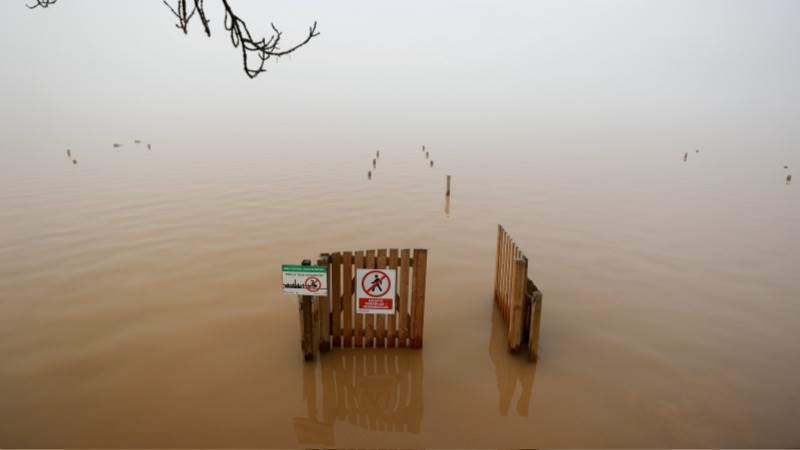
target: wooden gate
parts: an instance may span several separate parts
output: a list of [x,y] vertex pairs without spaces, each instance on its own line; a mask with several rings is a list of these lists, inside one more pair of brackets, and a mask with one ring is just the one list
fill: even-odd
[[534,283],[527,277],[528,265],[528,259],[506,231],[502,225],[498,225],[495,284],[494,293],[495,303],[506,322],[508,326],[508,346],[511,351],[518,351],[524,343],[528,343],[528,350],[529,358],[535,362],[538,358],[539,335],[542,303],[542,294]]
[[[328,267],[328,297],[318,297],[317,305],[312,305],[309,297],[308,310],[303,321],[303,340],[316,342],[320,351],[325,352],[335,348],[346,348],[399,347],[422,348],[423,340],[427,256],[427,249],[380,249],[376,250],[339,252],[321,255],[317,265]],[[397,269],[396,310],[395,315],[357,314],[355,306],[355,273],[358,268],[383,268]],[[309,345],[304,345],[304,352],[309,359]],[[306,327],[310,322],[312,329]]]

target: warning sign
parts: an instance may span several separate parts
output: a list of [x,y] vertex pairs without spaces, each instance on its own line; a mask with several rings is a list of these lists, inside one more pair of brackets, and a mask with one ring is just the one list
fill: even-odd
[[363,314],[385,314],[390,315],[395,314],[396,308],[396,269],[356,269],[356,312]]
[[315,296],[328,296],[328,285],[327,268],[318,266],[290,265],[282,265],[282,272],[283,294]]

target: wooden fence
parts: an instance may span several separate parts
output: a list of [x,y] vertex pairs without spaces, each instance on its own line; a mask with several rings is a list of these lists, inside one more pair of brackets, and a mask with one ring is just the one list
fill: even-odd
[[[328,297],[317,297],[319,302],[308,302],[308,312],[303,311],[303,342],[316,342],[320,351],[325,352],[335,348],[368,348],[399,347],[422,348],[423,339],[427,254],[425,249],[380,249],[376,250],[322,254],[318,262],[319,266],[328,266]],[[396,311],[395,315],[360,314],[355,311],[355,273],[357,268],[396,269]],[[303,350],[309,360],[309,345],[304,343]],[[311,328],[304,324],[312,323]]]
[[542,294],[534,283],[527,277],[528,267],[528,259],[506,231],[502,225],[498,225],[495,283],[494,294],[495,302],[508,327],[508,346],[511,351],[517,351],[527,342],[529,358],[534,361],[538,359],[539,347],[539,337],[542,302]]

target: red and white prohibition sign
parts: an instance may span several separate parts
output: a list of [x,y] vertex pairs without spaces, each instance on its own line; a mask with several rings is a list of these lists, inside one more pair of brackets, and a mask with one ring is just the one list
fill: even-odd
[[356,312],[363,314],[395,314],[396,308],[396,269],[357,269],[356,274]]
[[322,286],[322,282],[319,277],[314,276],[310,276],[306,278],[304,283],[304,287],[310,292],[314,293],[319,291]]

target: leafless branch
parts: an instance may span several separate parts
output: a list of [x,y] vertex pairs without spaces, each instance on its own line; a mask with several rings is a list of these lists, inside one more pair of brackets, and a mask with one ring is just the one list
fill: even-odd
[[[289,54],[304,46],[319,34],[316,21],[311,26],[305,39],[287,49],[282,50],[280,46],[282,33],[274,24],[270,23],[271,33],[270,37],[253,37],[246,24],[234,11],[227,0],[220,0],[224,9],[224,27],[229,33],[232,45],[241,50],[244,71],[249,78],[253,78],[266,71],[265,67],[268,60]],[[193,17],[198,16],[207,36],[211,36],[209,21],[204,8],[204,0],[174,0],[174,6],[167,0],[161,0],[167,7],[177,20],[176,27],[188,35],[188,28]],[[35,4],[26,6],[31,9],[39,7],[45,8],[54,4],[59,0],[36,0]]]
[[[225,10],[225,29],[230,32],[230,37],[233,47],[241,49],[243,61],[243,68],[248,77],[254,78],[259,74],[266,71],[265,64],[270,58],[284,56],[307,44],[312,38],[320,34],[316,30],[317,25],[316,21],[309,29],[309,33],[303,41],[288,49],[281,51],[279,46],[282,34],[272,23],[270,24],[273,34],[268,38],[263,37],[259,39],[253,38],[246,24],[233,10],[230,6],[228,0],[221,0]],[[256,64],[251,64],[253,55],[259,60]]]
[[34,9],[39,7],[46,8],[56,3],[59,0],[35,0],[35,3],[31,5],[26,4],[26,6],[30,9]]

